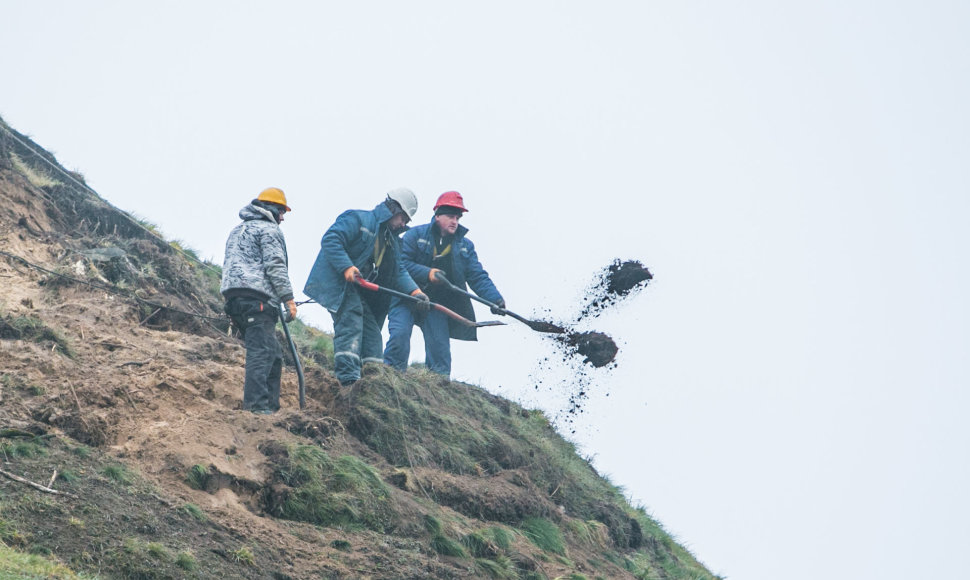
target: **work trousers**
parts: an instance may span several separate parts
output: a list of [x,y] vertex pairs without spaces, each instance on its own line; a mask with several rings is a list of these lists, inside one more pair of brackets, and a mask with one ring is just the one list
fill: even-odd
[[434,309],[430,310],[425,316],[416,318],[413,309],[401,300],[395,298],[392,302],[388,318],[389,338],[384,354],[384,363],[403,372],[407,367],[410,350],[410,344],[413,326],[417,325],[422,331],[425,344],[425,364],[430,371],[446,376],[450,376],[451,362],[449,320],[446,315]]
[[383,345],[380,326],[368,301],[362,297],[356,288],[348,285],[342,302],[336,313],[332,313],[334,332],[334,368],[336,377],[342,385],[348,385],[360,379],[362,364],[366,362],[383,362],[382,353]]
[[234,298],[229,301],[226,309],[236,326],[242,333],[246,351],[246,360],[243,405],[244,410],[266,410],[275,411],[279,410],[280,385],[283,361],[282,350],[276,338],[275,329],[278,318],[277,310],[268,303],[248,298]]

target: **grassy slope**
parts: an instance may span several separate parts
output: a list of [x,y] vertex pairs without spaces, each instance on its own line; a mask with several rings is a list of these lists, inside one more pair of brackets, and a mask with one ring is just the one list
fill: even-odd
[[[365,377],[352,391],[339,394],[331,410],[333,419],[356,444],[324,451],[318,434],[306,433],[302,444],[287,443],[267,452],[274,467],[264,490],[262,508],[271,517],[308,523],[322,530],[341,530],[357,545],[370,542],[373,550],[390,553],[386,561],[373,559],[357,566],[371,566],[365,575],[397,574],[382,567],[405,565],[432,577],[473,575],[493,578],[618,577],[688,579],[714,577],[642,510],[631,507],[620,490],[603,478],[551,426],[542,412],[527,410],[473,386],[446,381],[416,368],[403,375],[380,366],[368,368]],[[199,517],[199,512],[164,498],[171,497],[107,455],[60,437],[0,438],[15,467],[35,481],[45,481],[55,467],[63,472],[57,486],[85,498],[79,506],[8,481],[0,481],[0,540],[22,553],[51,554],[79,570],[125,578],[210,577],[259,577],[274,569],[274,555],[254,548],[258,540]],[[135,269],[113,276],[106,271],[99,281],[127,289],[152,287],[218,314],[218,278],[210,264],[201,268],[184,257],[192,251],[165,252],[140,229],[90,193],[38,182],[53,203],[53,213],[83,212],[64,221],[98,223],[90,234],[127,249]],[[306,366],[327,369],[332,365],[332,344],[327,335],[296,322],[291,328]],[[200,332],[199,322],[163,312],[149,321],[185,332]],[[331,542],[331,559],[348,549],[351,543],[339,537]],[[29,386],[12,384],[7,396],[32,397]],[[22,151],[7,167],[27,167],[31,156]],[[0,140],[0,164],[13,154],[10,143]],[[48,340],[41,332],[8,338]],[[4,561],[24,561],[18,553],[4,552]],[[11,318],[6,326],[22,330]]]

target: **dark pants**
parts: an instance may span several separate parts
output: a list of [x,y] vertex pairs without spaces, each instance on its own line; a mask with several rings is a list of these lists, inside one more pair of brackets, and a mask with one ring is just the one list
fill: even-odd
[[279,401],[281,376],[283,360],[281,348],[276,338],[275,329],[279,316],[277,310],[268,303],[249,298],[233,298],[228,301],[225,309],[237,327],[241,330],[246,348],[246,361],[243,406],[244,410],[265,410],[276,411],[280,408]]
[[348,287],[344,295],[343,301],[336,313],[331,313],[334,323],[334,368],[336,377],[343,386],[354,382],[360,378],[362,364],[368,362],[383,362],[382,352],[383,344],[381,333],[381,325],[378,321],[368,300],[363,298],[356,288]]
[[449,320],[445,314],[433,309],[422,318],[416,318],[411,307],[399,299],[394,298],[388,318],[389,339],[384,354],[384,362],[390,366],[402,371],[406,370],[410,349],[410,343],[413,327],[416,323],[422,331],[425,344],[425,364],[430,371],[446,376],[450,376],[451,362]]

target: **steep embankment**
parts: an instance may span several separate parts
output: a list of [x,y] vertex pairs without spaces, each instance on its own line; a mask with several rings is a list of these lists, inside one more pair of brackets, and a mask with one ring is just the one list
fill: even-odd
[[66,566],[46,575],[80,573],[123,578],[556,578],[714,578],[641,510],[636,510],[550,427],[544,416],[465,384],[446,381],[412,368],[404,376],[380,366],[370,367],[353,391],[340,393],[328,369],[328,337],[295,323],[307,372],[308,409],[299,411],[294,374],[285,372],[281,413],[262,417],[239,410],[245,353],[237,339],[227,336],[218,295],[218,267],[202,263],[86,189],[82,176],[51,168],[54,158],[0,122],[0,398],[0,540],[15,551],[0,549],[0,574],[23,565],[25,552],[56,560]]

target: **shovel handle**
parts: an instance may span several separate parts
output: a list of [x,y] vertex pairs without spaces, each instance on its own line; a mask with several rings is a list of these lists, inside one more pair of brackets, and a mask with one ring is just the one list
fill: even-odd
[[[384,292],[412,302],[423,302],[420,299],[405,293],[378,285],[368,281],[360,277],[355,277],[355,282],[360,286],[365,289],[376,292]],[[468,319],[438,303],[430,302],[430,306],[449,317],[468,327],[478,327],[484,325]]]

